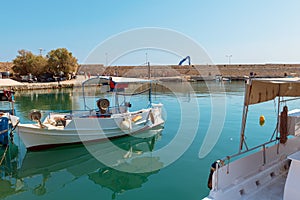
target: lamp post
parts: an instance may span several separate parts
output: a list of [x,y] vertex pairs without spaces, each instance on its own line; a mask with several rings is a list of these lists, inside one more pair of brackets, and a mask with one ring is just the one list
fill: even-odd
[[105,56],[105,62],[107,63],[105,63],[107,67],[108,65],[108,53],[106,51]]
[[148,53],[146,51],[145,56],[145,60],[146,62],[144,63],[148,64]]
[[228,59],[229,66],[231,63],[231,59],[232,55],[227,55],[226,56]]
[[42,56],[42,52],[46,50],[42,48],[39,48],[40,56]]

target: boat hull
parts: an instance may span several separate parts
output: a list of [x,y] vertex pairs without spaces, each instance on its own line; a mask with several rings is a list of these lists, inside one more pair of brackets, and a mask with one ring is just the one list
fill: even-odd
[[[69,121],[67,126],[57,126],[45,123],[42,124],[42,128],[40,124],[19,124],[18,131],[20,137],[28,150],[36,151],[66,145],[78,144],[87,142],[91,142],[116,138],[139,133],[159,126],[163,126],[164,122],[161,116],[161,108],[150,108],[132,114],[130,113],[116,115],[109,118],[97,118],[89,116],[82,117],[77,117]],[[134,120],[138,118],[138,121]]]
[[286,177],[289,171],[290,162],[288,156],[300,150],[299,144],[300,140],[300,137],[295,137],[288,140],[286,144],[276,144],[274,145],[242,158],[229,163],[219,168],[213,175],[213,187],[209,194],[210,195],[202,200],[251,199],[268,199],[281,200],[283,199],[284,187],[286,181]]

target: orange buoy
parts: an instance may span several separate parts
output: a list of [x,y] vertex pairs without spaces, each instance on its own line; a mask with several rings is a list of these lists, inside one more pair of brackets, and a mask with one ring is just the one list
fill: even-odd
[[138,115],[137,115],[133,117],[132,120],[133,122],[137,122],[138,120],[142,119],[142,116]]
[[262,126],[265,124],[265,118],[262,114],[259,119],[259,123],[261,127]]

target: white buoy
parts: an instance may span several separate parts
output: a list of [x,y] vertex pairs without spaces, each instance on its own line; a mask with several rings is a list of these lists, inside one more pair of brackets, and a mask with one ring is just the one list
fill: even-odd
[[131,128],[131,124],[129,120],[127,119],[123,119],[123,120],[120,124],[120,128],[123,130],[129,130]]

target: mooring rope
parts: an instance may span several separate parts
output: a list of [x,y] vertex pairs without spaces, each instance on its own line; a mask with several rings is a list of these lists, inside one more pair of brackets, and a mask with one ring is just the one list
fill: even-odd
[[2,165],[2,161],[3,162],[7,152],[8,148],[9,145],[7,145],[2,157],[0,163],[0,165]]

